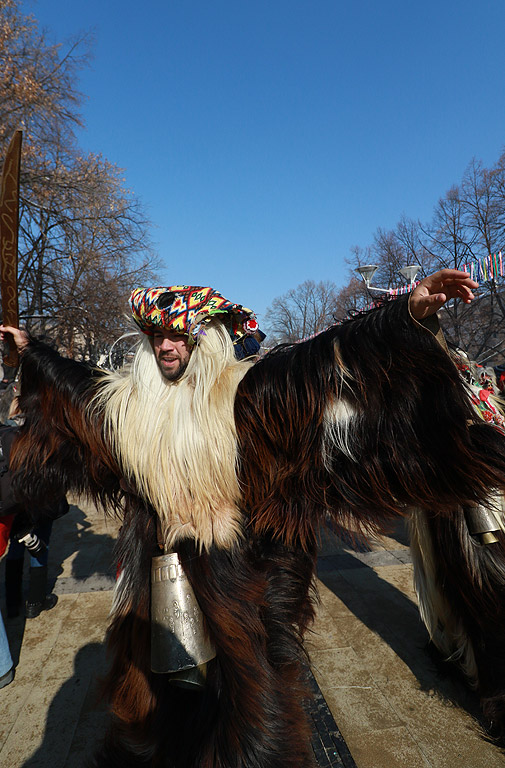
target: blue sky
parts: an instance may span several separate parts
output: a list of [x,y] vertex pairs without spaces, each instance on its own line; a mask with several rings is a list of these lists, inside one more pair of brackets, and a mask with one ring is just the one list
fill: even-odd
[[85,0],[26,0],[22,5],[60,42],[84,30],[95,30],[94,58],[79,82],[86,99],[83,112],[87,128],[78,137],[83,149],[100,153],[125,170],[126,183],[142,201],[153,224],[152,237],[164,265],[163,282],[211,285],[230,299],[263,313],[274,298],[307,279],[348,282],[346,260],[353,245],[368,246],[377,227],[393,228],[403,214],[427,221],[438,199],[459,179],[473,156],[491,166],[505,148],[505,4],[500,0],[381,0],[253,0]]

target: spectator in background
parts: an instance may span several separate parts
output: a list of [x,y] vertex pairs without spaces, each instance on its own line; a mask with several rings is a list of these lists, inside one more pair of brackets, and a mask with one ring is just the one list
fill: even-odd
[[8,639],[6,634],[2,616],[0,615],[0,689],[11,683],[14,678],[14,667],[9,647]]
[[[11,528],[16,514],[19,508],[12,498],[8,473],[8,457],[14,433],[12,428],[0,426],[0,560],[4,555],[8,547]],[[14,678],[14,666],[4,625],[3,618],[0,613],[0,688],[6,687]]]
[[[0,614],[0,689],[9,684],[14,679],[14,666],[9,647],[8,639],[6,634],[2,615]],[[3,555],[7,548],[9,537],[10,529],[14,515],[11,514],[0,517],[0,559]]]
[[[53,520],[68,511],[68,504],[64,496],[52,510],[19,510],[13,523],[10,538],[10,545],[6,560],[5,589],[8,619],[19,616],[23,599],[22,587],[25,549],[30,552],[30,572],[28,593],[25,608],[25,617],[29,619],[35,618],[44,610],[49,610],[55,606],[58,599],[56,595],[47,593],[49,540],[51,535]],[[16,427],[22,423],[23,417],[19,410],[18,399],[16,395],[12,401],[6,425]]]

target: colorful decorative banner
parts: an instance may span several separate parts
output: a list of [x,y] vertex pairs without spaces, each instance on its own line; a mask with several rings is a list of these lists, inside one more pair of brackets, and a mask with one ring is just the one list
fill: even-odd
[[463,265],[462,269],[470,273],[471,278],[479,282],[486,282],[492,280],[496,280],[504,277],[504,261],[501,250],[498,254],[491,254]]
[[[499,279],[504,277],[504,259],[501,251],[497,254],[489,255],[460,266],[463,271],[469,272],[471,277],[480,283]],[[413,283],[400,286],[390,289],[381,289],[382,295],[373,300],[363,304],[357,310],[361,312],[375,308],[382,298],[391,297],[397,297],[408,293],[419,284],[420,281],[414,281]],[[305,341],[317,335],[317,333],[296,342]],[[337,321],[338,324],[343,321]]]
[[[493,280],[498,280],[505,277],[504,273],[505,267],[504,262],[505,260],[501,251],[499,253],[491,254],[462,265],[461,269],[469,273],[471,277],[479,283],[487,282]],[[413,284],[403,285],[392,289],[384,290],[384,294],[388,294],[392,297],[403,295],[409,292],[421,282],[416,280]],[[380,296],[374,301],[369,302],[361,308],[364,310],[372,309],[380,299]]]
[[391,298],[395,298],[399,296],[404,295],[410,292],[421,282],[417,280],[412,283],[385,290],[380,294],[376,299],[365,304],[361,307],[361,311],[374,308],[381,299]]

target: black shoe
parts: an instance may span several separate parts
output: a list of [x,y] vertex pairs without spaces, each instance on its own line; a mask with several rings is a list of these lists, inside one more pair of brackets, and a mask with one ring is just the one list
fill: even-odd
[[38,617],[42,611],[49,610],[55,606],[59,598],[54,594],[50,594],[45,597],[44,602],[31,603],[27,602],[25,610],[25,617],[28,619],[32,619]]

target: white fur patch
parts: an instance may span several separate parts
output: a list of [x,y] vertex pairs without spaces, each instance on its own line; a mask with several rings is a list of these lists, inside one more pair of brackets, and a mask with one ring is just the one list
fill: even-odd
[[331,452],[335,447],[352,461],[356,460],[353,450],[353,436],[351,428],[351,422],[357,418],[358,414],[357,409],[342,397],[329,403],[325,410],[324,417],[324,434],[322,450],[325,466],[327,466]]
[[132,366],[119,372],[105,373],[104,384],[92,406],[104,412],[106,433],[126,479],[155,509],[159,517],[166,551],[170,551],[176,541],[182,538],[193,538],[203,547],[232,545],[241,532],[240,495],[236,471],[237,452],[233,405],[238,384],[252,363],[235,360],[233,346],[226,330],[221,323],[215,321],[206,327],[183,375],[175,382],[167,381],[160,372],[148,337],[144,336]]

